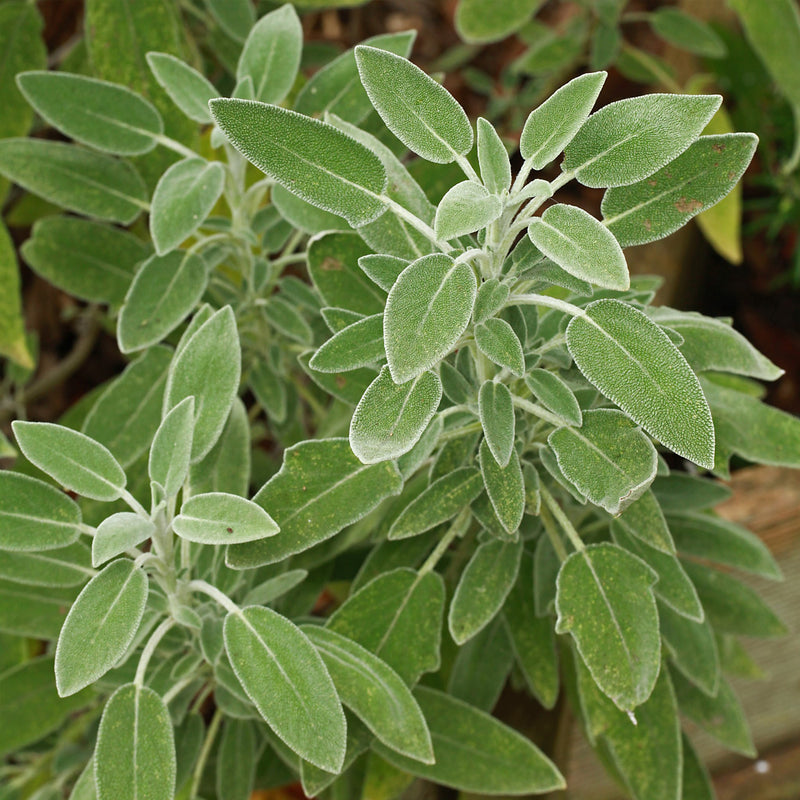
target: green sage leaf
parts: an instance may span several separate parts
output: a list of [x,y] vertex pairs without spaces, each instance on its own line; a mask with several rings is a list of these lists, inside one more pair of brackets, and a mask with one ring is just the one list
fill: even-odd
[[515,417],[511,394],[506,385],[496,381],[487,381],[482,384],[479,393],[479,414],[486,442],[495,460],[500,467],[504,468],[508,466],[513,451],[515,435]]
[[675,452],[707,468],[713,467],[714,429],[707,403],[696,377],[681,354],[662,330],[635,308],[617,300],[603,299],[588,304],[585,316],[572,318],[567,328],[567,345],[578,367],[591,383],[649,433]]
[[335,687],[320,655],[306,636],[286,618],[268,608],[252,606],[226,616],[224,628],[225,647],[237,677],[259,712],[279,738],[303,759],[327,771],[336,772],[340,770],[345,754],[345,718]]
[[476,278],[469,265],[456,262],[445,254],[432,254],[416,260],[403,270],[387,296],[384,318],[384,343],[392,379],[400,384],[414,378],[440,361],[451,351],[466,329],[469,322],[477,291]]
[[217,756],[216,769],[216,786],[218,800],[248,800],[252,793],[256,767],[256,736],[251,722],[247,720],[240,720],[229,718],[225,722]]
[[219,95],[216,89],[203,75],[171,54],[153,51],[146,54],[147,63],[155,78],[178,108],[192,120],[201,124],[209,124],[213,122],[208,106],[208,102]]
[[610,103],[589,117],[566,148],[562,169],[575,173],[578,181],[589,187],[604,187],[628,185],[646,178],[677,157],[695,141],[719,107],[722,99],[716,95],[649,94]]
[[402,56],[372,47],[359,44],[354,51],[362,83],[373,105],[389,129],[411,150],[429,161],[437,163],[449,163],[468,152],[473,146],[473,132],[466,113],[447,90]]
[[471,180],[465,180],[449,189],[438,205],[434,222],[434,229],[438,237],[444,240],[450,240],[480,230],[499,217],[503,209],[500,199],[481,184]]
[[120,497],[126,486],[126,477],[122,468],[107,448],[82,433],[51,423],[17,421],[11,424],[20,449],[29,460],[67,489],[89,498],[104,501],[111,501]]
[[654,32],[667,42],[692,53],[714,59],[723,57],[726,53],[725,44],[711,26],[694,16],[683,11],[679,8],[667,7],[662,7],[655,10],[650,16],[650,24]]
[[409,451],[422,436],[438,407],[442,396],[442,385],[438,376],[430,371],[425,371],[411,380],[399,385],[395,384],[387,367],[383,367],[379,375],[369,386],[355,409],[350,425],[349,440],[354,453],[362,463],[368,464],[395,459]]
[[132,642],[141,621],[147,597],[148,583],[146,574],[127,559],[120,559],[108,565],[87,584],[76,599],[65,620],[59,637],[55,655],[55,668],[56,684],[60,697],[69,696],[92,684],[114,666]]
[[484,439],[481,443],[479,454],[479,462],[486,490],[497,518],[507,533],[512,534],[519,528],[525,508],[525,488],[519,458],[516,452],[512,447],[510,459],[505,467],[500,466],[489,448],[488,442]]
[[158,137],[163,133],[163,123],[157,109],[142,96],[124,86],[89,77],[62,72],[22,72],[16,79],[22,92],[43,119],[73,139],[102,151],[119,155],[137,155],[148,152],[156,146]]
[[554,371],[536,368],[529,371],[525,376],[525,383],[530,390],[544,406],[571,425],[581,427],[583,419],[581,409],[573,392],[569,387]]
[[193,495],[182,504],[180,514],[174,518],[172,527],[177,535],[186,540],[203,544],[221,545],[242,543],[272,536],[279,532],[278,526],[261,506],[244,498],[221,492]]
[[492,193],[498,195],[509,189],[511,185],[511,167],[508,153],[502,140],[495,129],[489,121],[481,117],[477,123],[477,149],[481,176],[484,186]]
[[714,695],[718,692],[721,675],[720,657],[713,628],[707,619],[698,622],[678,613],[662,601],[659,605],[659,618],[663,643],[672,663],[688,679],[694,683],[707,694]]
[[475,326],[475,342],[481,352],[497,365],[508,368],[510,372],[518,377],[522,377],[525,371],[524,357],[522,344],[510,324],[504,320],[493,317]]
[[151,538],[156,531],[156,527],[151,521],[131,512],[119,512],[106,518],[96,529],[92,542],[92,566],[97,567],[115,557]]
[[173,407],[164,417],[154,436],[148,460],[148,472],[150,479],[161,486],[167,498],[174,497],[180,490],[188,476],[193,436],[193,424],[195,413],[193,396],[189,396]]

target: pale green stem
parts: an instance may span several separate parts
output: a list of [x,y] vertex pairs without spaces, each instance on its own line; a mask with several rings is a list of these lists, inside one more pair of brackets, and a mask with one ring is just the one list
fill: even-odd
[[203,580],[196,579],[189,582],[187,587],[191,590],[195,590],[203,593],[212,598],[230,613],[240,613],[239,607],[220,590],[207,582]]
[[150,660],[163,636],[175,625],[175,620],[171,618],[167,618],[159,625],[150,637],[141,654],[134,679],[134,684],[141,688],[144,684],[146,670]]
[[193,158],[197,159],[201,157],[195,152],[174,139],[163,134],[160,134],[153,137],[156,142],[173,151],[187,158]]
[[190,795],[190,800],[194,800],[197,796],[205,766],[224,715],[218,707],[215,711],[207,731],[203,746],[193,772]]
[[544,485],[540,485],[540,491],[543,499],[547,507],[553,516],[567,536],[575,549],[580,552],[584,550],[585,546],[576,530],[558,503]]
[[434,568],[456,538],[460,537],[465,533],[469,526],[471,518],[471,512],[469,507],[465,507],[459,514],[453,522],[436,547],[420,568],[418,572],[418,579]]
[[481,183],[480,179],[477,173],[465,156],[461,155],[457,155],[455,160],[467,177],[468,179]]
[[524,304],[542,306],[561,311],[573,317],[587,317],[586,312],[582,309],[570,303],[551,296],[532,293],[530,294],[522,294],[512,295],[506,303],[507,306]]
[[182,691],[196,679],[196,675],[189,675],[170,687],[170,689],[163,695],[162,699],[165,705],[167,705]]
[[287,265],[305,262],[307,257],[305,253],[296,253],[283,256],[271,261],[270,264],[272,267],[281,268]]
[[376,197],[398,216],[409,223],[433,243],[441,252],[448,253],[457,248],[452,246],[447,242],[438,238],[437,234],[429,225],[395,201],[386,195],[376,195]]
[[562,563],[567,559],[568,555],[557,529],[554,521],[546,506],[543,506],[540,511],[540,516],[542,520],[545,531],[551,544],[559,559]]
[[564,421],[541,406],[516,395],[512,395],[512,399],[513,405],[558,427],[562,427],[565,424]]
[[125,489],[122,489],[120,495],[121,499],[134,511],[140,516],[150,521],[150,515],[137,499]]

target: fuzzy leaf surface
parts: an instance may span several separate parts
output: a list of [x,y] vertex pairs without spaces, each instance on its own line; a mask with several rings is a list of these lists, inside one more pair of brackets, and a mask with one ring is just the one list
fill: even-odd
[[96,528],[92,543],[92,566],[97,567],[152,537],[156,530],[155,525],[150,521],[132,512],[119,512],[109,516]]
[[377,219],[386,209],[380,197],[386,186],[386,172],[379,158],[362,145],[327,123],[275,106],[248,100],[218,98],[209,102],[214,119],[235,147],[252,163],[287,189],[313,205],[343,217],[353,226],[363,225]]
[[497,365],[508,368],[516,377],[522,377],[525,370],[524,356],[521,342],[509,323],[496,317],[492,317],[475,326],[475,342],[481,352]]
[[384,341],[388,363],[394,382],[402,384],[432,367],[449,353],[461,337],[469,322],[477,291],[475,275],[466,263],[457,263],[449,256],[442,254],[432,254],[414,261],[401,273],[388,295],[384,316]]
[[479,454],[479,461],[485,487],[493,509],[501,525],[507,533],[512,534],[519,528],[525,508],[525,487],[519,458],[516,452],[512,447],[510,459],[505,467],[500,466],[492,453],[485,438],[481,443]]
[[286,618],[268,608],[252,606],[237,613],[229,613],[225,620],[224,631],[225,647],[237,677],[259,712],[279,738],[302,758],[327,771],[339,772],[345,753],[345,718],[335,687],[321,657],[304,633]]
[[509,0],[496,7],[490,7],[486,0],[461,0],[456,8],[455,25],[460,37],[467,43],[486,43],[500,40],[522,27],[542,4],[544,0]]
[[434,229],[439,237],[444,240],[449,240],[480,230],[499,217],[503,209],[500,199],[481,184],[470,180],[465,180],[450,188],[439,203],[434,222]]
[[503,468],[508,466],[513,451],[515,434],[515,416],[511,394],[506,384],[494,381],[487,381],[482,384],[479,393],[479,414],[486,442],[492,455],[499,466]]
[[181,60],[167,53],[153,51],[146,54],[147,63],[155,78],[176,105],[187,117],[200,124],[209,124],[213,122],[208,106],[208,102],[219,95],[216,89],[203,75]]
[[383,337],[383,314],[375,314],[358,320],[337,332],[314,353],[309,362],[311,369],[326,373],[346,372],[374,364],[385,357]]
[[162,487],[167,498],[176,496],[185,482],[189,469],[193,436],[194,408],[194,396],[189,396],[176,405],[165,415],[154,436],[148,460],[148,473],[150,478]]
[[278,534],[280,528],[260,505],[239,496],[220,492],[212,493],[193,495],[181,505],[181,512],[173,521],[173,529],[182,539],[203,544],[222,545],[235,544],[257,540]]
[[656,93],[617,101],[609,104],[590,116],[566,148],[562,169],[575,173],[578,181],[589,187],[607,187],[629,185],[648,177],[686,150],[699,136],[722,102],[718,95],[685,95]]
[[498,195],[510,188],[512,175],[508,152],[501,138],[489,121],[481,117],[477,123],[477,149],[481,176],[483,184],[491,193]]
[[574,394],[567,384],[555,372],[539,368],[534,368],[525,375],[525,382],[527,386],[542,404],[548,409],[571,425],[581,427],[583,419],[581,409]]
[[585,316],[573,317],[567,328],[567,345],[578,367],[591,383],[649,433],[675,452],[709,469],[714,465],[714,427],[706,400],[697,378],[682,355],[660,328],[634,307],[614,299],[601,299],[587,305]]
[[147,575],[128,559],[120,559],[108,565],[89,582],[79,594],[65,620],[59,637],[55,655],[56,685],[60,696],[69,696],[92,684],[114,666],[132,642],[144,612],[148,588]]

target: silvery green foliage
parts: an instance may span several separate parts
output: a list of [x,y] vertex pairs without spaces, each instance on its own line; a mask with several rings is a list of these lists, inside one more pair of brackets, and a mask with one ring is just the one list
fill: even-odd
[[[0,473],[0,632],[12,643],[29,636],[50,642],[33,669],[0,671],[0,707],[19,727],[0,733],[1,752],[35,747],[77,708],[89,709],[55,745],[60,754],[77,736],[88,745],[61,780],[74,782],[73,798],[245,798],[251,789],[299,779],[309,795],[356,797],[389,768],[480,795],[545,793],[564,787],[564,778],[538,747],[489,714],[507,679],[551,709],[563,683],[589,738],[639,800],[679,800],[688,764],[702,783],[702,768],[680,730],[679,711],[740,753],[753,749],[738,702],[722,675],[719,646],[736,647],[736,635],[781,635],[782,622],[729,568],[779,579],[779,569],[758,539],[709,510],[726,495],[718,482],[668,469],[680,457],[721,478],[734,454],[765,463],[800,466],[800,422],[761,403],[755,380],[773,380],[782,373],[724,321],[650,305],[657,284],[629,276],[622,247],[665,236],[726,195],[748,164],[756,143],[752,135],[701,136],[719,101],[713,96],[651,95],[615,103],[591,114],[606,73],[589,73],[564,86],[528,117],[517,159],[485,118],[474,128],[452,95],[407,60],[414,34],[379,36],[331,61],[297,91],[302,28],[290,4],[253,21],[242,4],[213,3],[232,36],[242,40],[235,97],[220,99],[207,79],[167,53],[146,60],[178,110],[211,133],[203,157],[165,135],[157,108],[124,87],[76,76],[27,73],[19,86],[43,118],[82,145],[12,140],[0,147],[0,170],[30,190],[89,218],[50,217],[37,224],[23,252],[35,270],[83,299],[108,304],[130,366],[59,423],[15,422],[19,471]],[[410,154],[463,171],[435,208],[408,168]],[[132,162],[116,159],[160,147],[178,153],[149,198]],[[572,180],[607,189],[600,219],[557,195]],[[153,246],[98,219],[127,223],[147,208]],[[95,182],[65,180],[56,168],[75,170]],[[217,781],[206,768],[210,752],[217,753]]]

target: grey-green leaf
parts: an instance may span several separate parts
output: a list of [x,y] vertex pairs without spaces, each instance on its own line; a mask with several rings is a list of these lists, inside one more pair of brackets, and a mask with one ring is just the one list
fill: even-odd
[[131,164],[102,153],[94,153],[79,146],[38,139],[12,139],[0,140],[0,173],[24,188],[63,208],[98,219],[129,224],[147,207],[147,191],[141,177]]
[[388,367],[383,367],[377,378],[371,383],[358,404],[351,420],[349,438],[353,451],[362,463],[369,464],[398,458],[412,448],[423,434],[439,405],[442,395],[442,385],[438,376],[429,370],[398,386],[392,379]]
[[225,722],[217,756],[216,771],[217,796],[219,800],[248,800],[252,794],[257,758],[256,735],[251,721],[228,718]]
[[144,612],[148,589],[147,575],[127,559],[119,559],[106,567],[87,584],[78,596],[66,618],[59,637],[55,657],[56,684],[60,696],[68,696],[91,684],[113,667],[125,652],[133,640]]
[[220,545],[235,544],[257,540],[272,536],[279,532],[278,526],[270,516],[260,505],[241,497],[221,492],[213,492],[192,496],[182,504],[180,513],[173,521],[173,529],[182,539],[203,544]]
[[384,341],[388,363],[394,382],[401,384],[415,377],[436,364],[450,352],[463,334],[469,322],[477,291],[475,275],[469,265],[457,262],[445,254],[432,254],[413,261],[401,274],[388,294],[384,317]]
[[120,687],[110,698],[104,710],[97,736],[97,742],[94,755],[94,769],[98,800],[172,800],[175,788],[176,770],[175,742],[169,712],[161,697],[150,688],[129,683]]
[[657,453],[650,439],[622,413],[614,409],[595,409],[584,413],[581,428],[569,427],[558,428],[549,435],[548,442],[554,451],[561,471],[589,500],[615,516],[643,494],[655,478],[657,466]]
[[328,628],[355,641],[378,656],[397,672],[407,685],[414,685],[422,673],[437,670],[440,664],[440,646],[445,594],[443,579],[435,572],[419,573],[411,569],[400,568],[382,574],[362,587],[334,612],[327,622]]
[[364,225],[378,218],[387,208],[381,199],[387,180],[385,170],[379,158],[362,145],[329,124],[279,107],[253,101],[217,98],[209,103],[215,121],[238,150],[255,165],[287,189],[313,205],[343,217],[353,226]]
[[374,364],[385,357],[383,337],[383,314],[375,314],[358,320],[338,331],[314,353],[309,362],[311,369],[327,373],[345,372]]
[[525,383],[530,390],[545,407],[563,419],[569,424],[580,427],[583,419],[581,409],[575,396],[570,388],[555,372],[540,368],[534,368],[525,375]]
[[471,180],[465,180],[450,188],[439,203],[434,222],[434,230],[441,239],[449,240],[480,230],[499,217],[503,209],[500,199],[481,184]]
[[150,227],[157,253],[163,255],[177,247],[203,224],[222,193],[225,179],[225,170],[221,162],[208,162],[201,158],[188,158],[171,165],[160,178],[153,195],[150,216]]
[[522,345],[517,335],[509,323],[502,319],[492,317],[475,326],[475,342],[481,352],[497,365],[508,368],[510,372],[518,377],[522,377],[525,371],[524,355]]
[[27,422],[17,420],[12,425],[19,448],[28,459],[66,488],[86,497],[103,501],[111,501],[120,497],[126,486],[126,477],[122,468],[107,448],[85,435],[62,426],[50,423]]
[[548,208],[541,217],[534,218],[528,228],[528,235],[538,249],[569,274],[604,288],[623,290],[629,288],[630,282],[627,265],[619,243],[604,225],[580,207],[562,204],[557,204]]
[[455,642],[460,645],[469,640],[489,623],[501,609],[517,578],[522,554],[522,541],[512,542],[493,539],[482,544],[476,549],[461,575],[451,602],[448,618],[448,627]]
[[150,52],[146,54],[147,63],[156,79],[178,108],[191,119],[201,124],[209,124],[213,122],[208,106],[208,101],[220,95],[216,89],[203,75],[181,60],[167,53]]
[[343,703],[359,717],[383,744],[400,753],[423,763],[433,763],[432,744],[425,720],[417,703],[405,684],[394,670],[368,650],[352,640],[329,629],[314,625],[306,625],[302,629],[321,654]]
[[148,472],[150,479],[160,485],[167,498],[174,497],[183,485],[188,473],[193,439],[194,405],[194,396],[189,396],[173,407],[164,417],[154,436],[148,460]]
[[726,48],[723,41],[709,24],[677,7],[660,7],[651,14],[649,21],[654,32],[667,42],[692,53],[710,58],[722,58],[726,53]]
[[487,381],[482,384],[479,393],[479,414],[486,442],[497,464],[502,468],[507,467],[511,458],[514,445],[515,433],[515,416],[511,393],[505,384],[495,381]]
[[555,766],[526,738],[490,715],[440,691],[420,686],[414,694],[426,718],[431,734],[436,762],[429,766],[400,755],[377,742],[373,747],[380,756],[402,770],[429,780],[467,792],[512,795],[548,792],[565,788],[565,782]]
[[138,514],[130,512],[119,512],[106,518],[96,529],[92,541],[92,565],[96,567],[151,538],[157,529],[150,520],[144,518]]
[[556,633],[571,633],[582,657],[599,688],[622,710],[632,710],[649,697],[655,685],[661,663],[658,617],[652,587],[656,580],[656,574],[640,560],[614,544],[598,544],[574,553],[564,562],[558,575],[556,605],[558,616]]
[[510,188],[512,176],[509,155],[503,142],[495,129],[489,121],[481,117],[477,123],[477,148],[481,177],[483,184],[491,193],[499,195]]
[[473,131],[466,114],[452,95],[443,87],[406,59],[389,52],[360,44],[355,50],[356,59],[362,82],[372,103],[389,129],[411,150],[429,161],[437,163],[448,163],[467,153],[473,146]]
[[587,305],[584,316],[572,318],[567,328],[567,345],[578,367],[591,383],[649,433],[675,452],[706,468],[714,467],[714,429],[709,408],[697,378],[684,358],[662,330],[637,309],[618,300],[602,299]]
[[717,95],[648,94],[611,103],[590,116],[566,148],[562,169],[576,174],[577,179],[586,186],[601,187],[628,185],[646,178],[681,154],[698,137],[720,105],[722,99]]
[[163,124],[157,109],[142,96],[122,85],[70,73],[38,71],[22,73],[17,77],[18,85],[30,103],[45,120],[74,140],[109,153],[121,155],[137,155],[147,152],[156,146],[158,137],[163,133]]
[[521,522],[525,507],[525,487],[520,462],[516,451],[512,448],[510,460],[505,467],[500,467],[491,451],[485,438],[481,443],[479,454],[479,461],[485,487],[496,516],[505,531],[511,535],[517,530]]
[[303,551],[327,539],[361,518],[387,497],[398,493],[402,487],[402,479],[393,461],[364,466],[353,453],[348,440],[336,438],[306,441],[285,449],[282,469],[267,482],[253,500],[269,511],[282,531],[279,536],[264,542],[254,542],[229,548],[227,558],[229,566],[244,568],[261,564],[276,563],[289,555]]
[[277,104],[284,100],[295,80],[299,67],[302,48],[303,34],[300,21],[292,5],[287,3],[281,7],[264,15],[250,31],[238,62],[236,71],[237,81],[248,76],[253,80],[254,100]]
[[420,534],[453,517],[473,500],[482,491],[482,479],[478,470],[471,466],[457,468],[431,483],[406,506],[393,522],[389,530],[389,539],[394,540],[405,539]]
[[658,500],[652,490],[647,489],[636,501],[629,505],[617,519],[620,525],[624,527],[627,533],[639,539],[649,546],[665,553],[675,554],[675,546]]
[[530,113],[525,123],[520,140],[520,153],[533,169],[540,170],[561,153],[587,119],[608,74],[602,71],[582,75],[572,80],[560,88],[539,106]]
[[192,446],[192,463],[197,462],[209,452],[221,435],[238,389],[241,369],[240,345],[234,315],[230,306],[225,306],[200,326],[173,359],[164,400],[164,411],[171,409],[187,397],[195,396],[194,436]]
[[277,736],[304,759],[326,771],[339,772],[344,758],[346,730],[344,714],[335,687],[320,655],[305,635],[289,620],[268,608],[253,606],[226,616],[224,628],[225,647],[236,675],[251,700]]
[[51,485],[37,479],[6,470],[0,470],[0,548],[13,551],[29,551],[50,550],[66,546],[76,541],[80,533],[81,513],[79,506],[65,494]]
[[699,213],[713,206],[728,194],[741,177],[753,156],[758,140],[754,134],[742,133],[726,134],[700,137],[686,151],[649,177],[634,184],[610,189],[604,195],[601,207],[605,224],[623,247],[642,244],[659,239],[675,231]]

